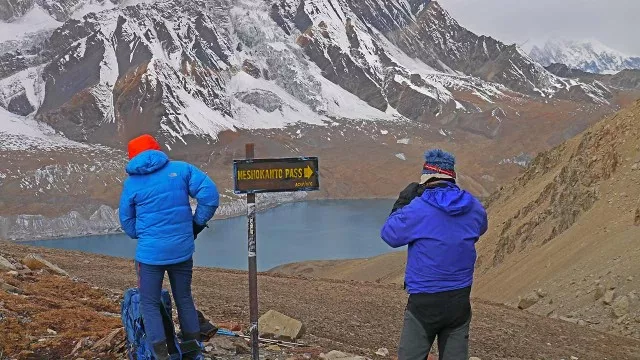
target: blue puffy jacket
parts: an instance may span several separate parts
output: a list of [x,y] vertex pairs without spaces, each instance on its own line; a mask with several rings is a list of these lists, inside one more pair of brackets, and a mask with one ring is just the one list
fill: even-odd
[[[134,157],[127,165],[126,171],[129,175],[125,181],[119,207],[119,215],[122,228],[131,238],[138,239],[135,259],[142,263],[152,265],[164,265],[180,263],[191,258],[195,250],[193,228],[193,221],[200,225],[205,225],[213,216],[219,204],[219,195],[215,184],[206,174],[193,165],[178,161],[170,161],[167,155],[158,150],[147,150]],[[188,197],[194,197],[198,202],[196,210],[193,216]]]
[[475,242],[487,231],[487,214],[480,202],[469,193],[450,183],[445,183],[433,188],[427,188],[421,196],[414,199],[406,206],[390,215],[382,229],[381,238],[394,249],[408,244],[408,255],[405,279],[407,290],[410,294],[436,293],[460,289],[471,286],[476,258]]

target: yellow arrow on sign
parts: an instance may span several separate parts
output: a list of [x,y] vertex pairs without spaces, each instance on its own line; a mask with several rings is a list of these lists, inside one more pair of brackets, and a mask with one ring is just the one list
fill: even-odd
[[307,166],[304,170],[304,177],[308,179],[312,176],[313,176],[314,172],[310,167],[311,166]]

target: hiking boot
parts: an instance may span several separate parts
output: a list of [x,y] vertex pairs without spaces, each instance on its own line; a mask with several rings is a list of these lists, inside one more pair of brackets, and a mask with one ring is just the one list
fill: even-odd
[[183,343],[181,344],[182,356],[182,360],[203,360],[204,358],[202,351],[202,345],[200,341],[200,333],[183,333]]
[[215,335],[218,330],[218,328],[205,318],[203,313],[201,311],[197,310],[198,317],[200,329],[200,337],[201,337],[199,341],[207,341]]
[[162,341],[157,343],[153,344],[152,349],[153,354],[156,360],[171,360],[168,350],[168,349],[166,341]]

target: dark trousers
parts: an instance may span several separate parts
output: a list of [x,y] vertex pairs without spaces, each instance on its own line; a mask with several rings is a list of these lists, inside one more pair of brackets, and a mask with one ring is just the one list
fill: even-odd
[[166,341],[165,333],[161,313],[161,293],[165,271],[168,274],[174,300],[177,310],[181,329],[184,334],[195,334],[200,332],[199,322],[192,295],[191,288],[193,265],[192,259],[181,263],[169,265],[149,265],[136,262],[136,267],[138,278],[138,283],[141,299],[141,310],[144,321],[145,330],[148,340],[151,345]]
[[436,337],[438,340],[439,360],[467,360],[469,356],[469,332],[471,317],[470,293],[471,287],[435,294],[414,294],[410,295],[405,313],[404,324],[400,341],[398,356],[400,360],[426,360]]

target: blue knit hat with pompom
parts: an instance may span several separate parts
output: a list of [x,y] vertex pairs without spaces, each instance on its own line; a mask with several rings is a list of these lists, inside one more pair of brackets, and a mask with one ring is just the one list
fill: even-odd
[[425,161],[422,172],[421,183],[425,183],[431,179],[437,178],[438,179],[456,179],[455,164],[455,157],[451,153],[438,149],[433,149],[425,152]]

